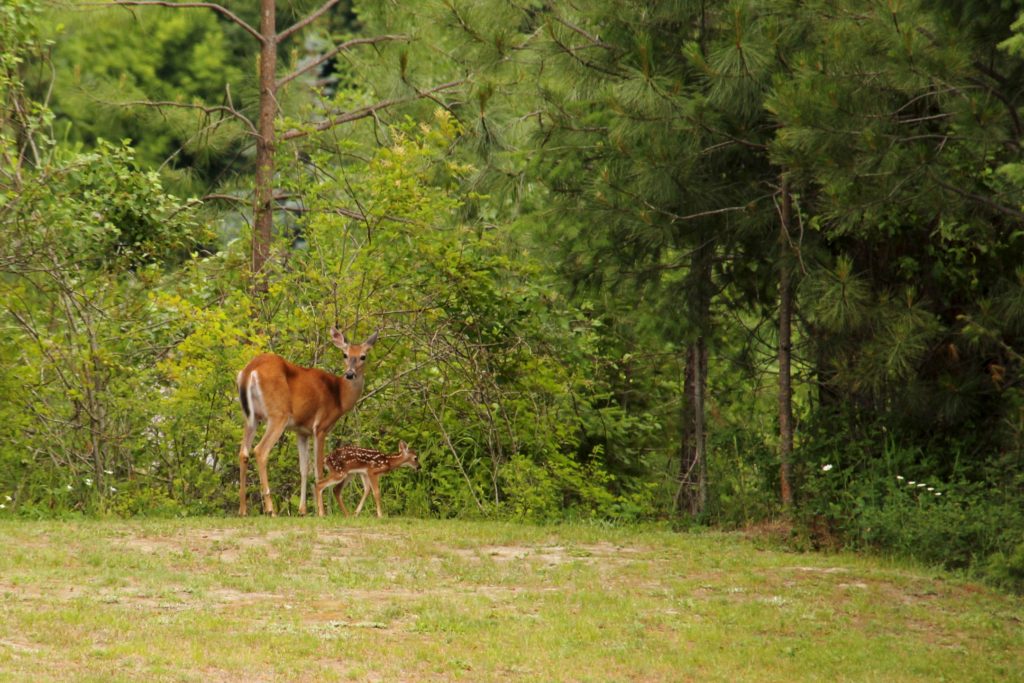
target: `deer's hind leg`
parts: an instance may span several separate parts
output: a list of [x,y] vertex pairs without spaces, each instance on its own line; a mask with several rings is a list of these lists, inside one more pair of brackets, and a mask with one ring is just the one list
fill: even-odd
[[287,423],[286,419],[277,419],[271,418],[268,422],[267,428],[262,438],[254,450],[261,489],[261,496],[264,513],[275,515],[273,503],[271,496],[267,471],[267,466],[271,450],[278,441],[285,430]]
[[333,490],[333,494],[339,508],[347,518],[350,514],[344,503],[342,495],[344,489],[348,482],[350,477],[347,474]]
[[243,436],[239,452],[239,493],[240,497],[239,510],[239,515],[243,516],[247,515],[247,472],[249,456],[252,443],[256,430],[256,421],[247,419],[244,428]]

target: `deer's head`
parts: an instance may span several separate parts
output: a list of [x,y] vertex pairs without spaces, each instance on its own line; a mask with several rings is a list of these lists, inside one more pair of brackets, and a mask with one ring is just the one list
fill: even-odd
[[363,376],[363,370],[368,352],[378,340],[379,331],[375,331],[370,337],[360,344],[354,344],[349,342],[343,333],[339,331],[336,327],[332,327],[331,332],[332,341],[338,348],[342,350],[345,363],[345,369],[343,375],[347,380],[351,381]]
[[399,454],[403,457],[403,462],[398,466],[404,466],[409,467],[415,470],[420,470],[421,466],[418,460],[417,454],[413,451],[411,449],[405,441],[400,441],[399,446]]

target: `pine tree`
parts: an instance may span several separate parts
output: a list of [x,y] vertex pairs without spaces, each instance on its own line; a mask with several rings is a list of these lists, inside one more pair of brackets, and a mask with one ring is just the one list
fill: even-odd
[[[751,307],[773,274],[773,262],[763,263],[762,253],[778,238],[772,199],[779,172],[768,161],[767,144],[771,132],[761,102],[776,64],[771,34],[750,30],[755,12],[740,4],[716,10],[696,0],[670,2],[593,2],[519,13],[517,21],[508,21],[506,3],[495,3],[505,20],[499,27],[452,3],[453,20],[479,50],[508,46],[504,71],[485,71],[508,84],[519,74],[514,91],[520,108],[532,112],[514,127],[503,126],[502,111],[481,87],[479,130],[503,131],[530,155],[522,165],[508,164],[505,174],[543,182],[550,206],[543,220],[562,257],[564,275],[585,298],[612,291],[616,301],[595,311],[613,331],[639,326],[665,341],[684,365],[679,394],[678,510],[691,515],[704,514],[707,504],[706,389],[716,330],[715,311],[724,302],[720,293],[740,276]],[[531,125],[532,140],[521,139],[524,121]],[[623,342],[620,353],[631,356],[638,350]],[[506,36],[507,26],[519,27],[518,38]],[[636,329],[624,333],[635,340]]]
[[900,438],[919,443],[972,443],[982,450],[992,449],[1007,402],[1007,373],[1020,340],[1009,326],[992,326],[994,302],[1019,289],[1014,271],[1024,253],[1014,236],[1023,221],[1004,163],[1019,156],[1019,131],[1015,110],[979,76],[976,56],[985,49],[918,2],[888,6],[870,2],[826,3],[805,3],[803,48],[792,56],[792,75],[777,82],[767,106],[782,124],[772,145],[773,160],[789,169],[806,221],[821,239],[803,258],[809,269],[800,298],[819,361],[818,375],[840,402],[822,407],[822,419],[835,408],[853,416],[858,430],[873,431],[876,419],[896,430]]

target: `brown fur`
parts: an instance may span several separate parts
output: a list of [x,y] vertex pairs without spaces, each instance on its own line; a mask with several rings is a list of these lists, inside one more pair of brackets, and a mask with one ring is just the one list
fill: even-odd
[[264,512],[274,515],[266,469],[269,453],[287,428],[297,433],[302,484],[299,513],[305,515],[309,438],[313,436],[316,456],[314,479],[319,482],[324,466],[324,448],[326,436],[342,415],[352,410],[363,391],[366,354],[376,341],[377,332],[361,344],[349,344],[342,333],[332,328],[332,339],[345,355],[345,371],[340,377],[319,369],[298,366],[274,354],[262,354],[253,359],[238,375],[237,385],[246,421],[240,452],[240,515],[247,514],[246,475],[249,451],[258,422],[267,422],[266,432],[253,450],[260,481]]

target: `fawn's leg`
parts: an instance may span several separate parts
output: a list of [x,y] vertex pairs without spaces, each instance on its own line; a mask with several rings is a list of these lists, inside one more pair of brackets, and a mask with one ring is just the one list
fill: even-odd
[[325,510],[323,502],[323,490],[328,487],[334,486],[333,491],[336,499],[338,495],[337,491],[340,486],[339,485],[343,486],[344,482],[344,475],[330,473],[329,475],[315,484],[315,494],[317,506],[318,516],[322,517],[325,516]]
[[378,519],[382,517],[382,510],[379,483],[379,476],[371,476],[370,481],[375,500]]
[[367,473],[361,473],[363,488],[363,494],[354,514],[358,515],[363,507],[370,490],[370,475]]
[[342,479],[341,483],[333,489],[333,495],[339,507],[343,512],[346,517],[351,516],[344,503],[342,496],[343,491],[349,480],[349,476],[347,474],[344,479]]

